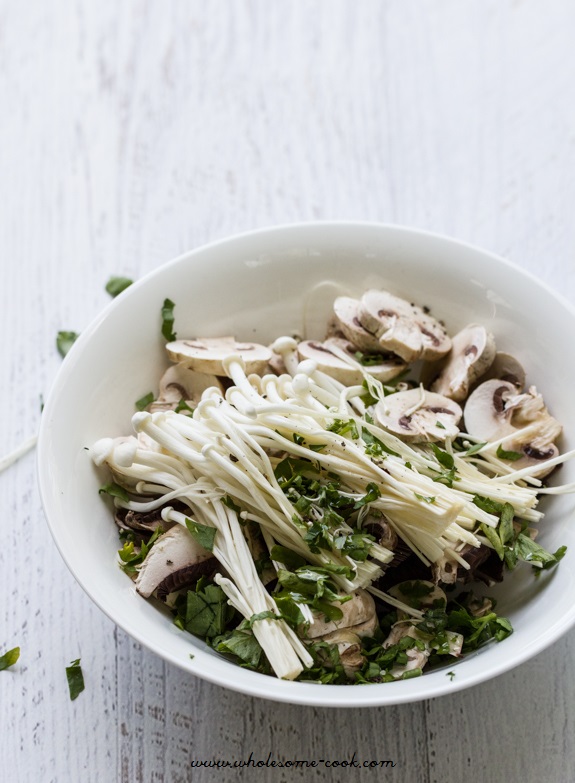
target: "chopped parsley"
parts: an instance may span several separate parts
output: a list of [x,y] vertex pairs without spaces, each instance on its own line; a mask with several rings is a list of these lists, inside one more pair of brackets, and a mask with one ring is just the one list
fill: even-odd
[[129,501],[129,497],[127,492],[125,488],[115,482],[109,482],[101,486],[99,490],[99,494],[107,494],[112,497],[116,497],[126,503],[130,502]]
[[209,639],[223,634],[235,615],[235,609],[228,604],[228,599],[222,588],[202,576],[198,581],[194,590],[188,590],[186,594],[178,596],[175,606],[175,623],[178,627],[204,639]]
[[146,409],[155,399],[153,392],[149,392],[141,398],[135,402],[135,407],[138,411],[142,411]]
[[58,331],[56,339],[56,343],[57,349],[61,356],[65,357],[80,334],[73,331]]
[[217,532],[216,528],[207,526],[189,518],[186,518],[186,526],[188,530],[193,537],[201,546],[210,551],[213,551],[214,540]]
[[520,459],[524,456],[522,453],[515,451],[511,450],[507,451],[502,448],[501,444],[499,444],[496,451],[496,456],[501,459],[511,461],[516,461]]
[[177,336],[173,329],[174,325],[174,311],[175,303],[170,300],[171,299],[166,298],[161,309],[162,325],[161,330],[163,337],[169,342],[176,340]]
[[0,657],[0,671],[5,670],[14,665],[18,660],[20,656],[20,647],[16,647],[10,650],[9,650]]
[[106,292],[113,297],[115,297],[121,293],[131,285],[134,281],[126,277],[120,277],[112,276],[108,281],[105,287]]
[[70,699],[74,701],[85,688],[84,678],[80,663],[80,659],[77,659],[72,661],[68,667],[66,667],[66,675],[69,689]]

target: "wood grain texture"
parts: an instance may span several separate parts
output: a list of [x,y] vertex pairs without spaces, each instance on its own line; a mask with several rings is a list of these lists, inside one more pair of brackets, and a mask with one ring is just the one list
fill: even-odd
[[[507,256],[571,299],[575,294],[575,102],[574,5],[567,0],[477,0],[293,0],[289,2],[200,0],[59,0],[0,1],[0,260],[2,274],[0,318],[2,454],[38,428],[41,394],[46,394],[60,364],[53,342],[58,329],[83,329],[109,301],[103,286],[112,273],[138,277],[181,252],[238,231],[290,221],[345,218],[402,223],[453,235]],[[334,773],[190,770],[191,759],[266,757],[269,752],[288,758],[391,758],[397,766],[384,771],[361,770],[349,779],[454,783],[505,780],[571,782],[574,778],[575,631],[532,661],[484,686],[426,703],[360,711],[309,709],[254,700],[193,678],[159,660],[114,627],[76,586],[49,537],[36,486],[34,457],[31,453],[0,478],[0,591],[0,646],[22,646],[22,658],[14,669],[0,674],[2,777],[24,783],[119,781],[123,783],[342,779]],[[81,655],[87,689],[75,703],[68,699],[64,666]]]

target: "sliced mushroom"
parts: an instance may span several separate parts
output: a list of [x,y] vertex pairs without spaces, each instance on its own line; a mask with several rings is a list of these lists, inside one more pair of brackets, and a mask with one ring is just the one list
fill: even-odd
[[314,620],[307,630],[307,639],[316,639],[330,633],[344,628],[348,629],[373,620],[376,615],[375,603],[371,595],[364,590],[360,589],[353,593],[350,600],[340,604],[336,604],[341,610],[343,614],[342,618],[338,620],[328,620],[319,612],[314,612]]
[[494,336],[482,326],[477,324],[470,324],[452,338],[452,348],[450,353],[443,362],[439,375],[430,387],[432,391],[443,395],[457,401],[463,400],[467,397],[470,386],[491,366],[496,354],[496,348]]
[[483,544],[478,547],[474,547],[466,543],[458,553],[459,556],[468,563],[469,568],[465,568],[456,560],[448,555],[445,555],[439,560],[432,564],[432,569],[433,581],[437,584],[454,584],[456,581],[466,583],[474,580],[477,571],[487,559],[493,550]]
[[281,355],[272,351],[271,356],[268,363],[268,368],[271,373],[280,376],[286,373],[287,371],[283,358]]
[[360,304],[358,300],[347,296],[337,297],[334,303],[334,313],[337,324],[343,335],[361,351],[369,353],[376,353],[381,351],[381,345],[377,336],[366,329],[359,320],[358,314]]
[[321,641],[332,645],[336,645],[338,650],[340,662],[344,669],[345,674],[351,679],[355,673],[361,669],[365,661],[365,659],[361,652],[361,644],[359,636],[354,633],[352,629],[344,629],[335,631],[322,637]]
[[[178,524],[159,536],[143,562],[136,580],[136,591],[144,597],[150,597],[155,590],[161,590],[166,580],[174,578],[177,572],[193,567],[200,566],[198,576],[205,571],[204,562],[214,557],[212,553],[200,545],[184,527]],[[188,572],[188,578],[192,577],[192,572]]]
[[160,526],[165,531],[173,526],[173,523],[164,521],[161,515],[162,507],[149,512],[138,512],[123,508],[118,508],[115,512],[115,522],[120,529],[125,530],[139,531],[151,534]]
[[187,362],[181,362],[168,368],[160,380],[158,399],[155,403],[169,403],[176,406],[182,400],[195,406],[200,402],[203,393],[206,389],[214,387],[220,391],[224,390],[220,380],[216,375],[199,372],[192,369]]
[[380,512],[376,510],[371,510],[367,516],[363,519],[362,525],[362,529],[366,532],[374,536],[378,544],[392,551],[396,549],[399,540],[397,534],[385,516]]
[[202,576],[209,577],[213,575],[218,564],[214,557],[210,557],[203,561],[177,570],[168,575],[156,588],[156,596],[161,600],[165,602],[169,594],[187,588],[194,586]]
[[358,316],[360,322],[367,331],[377,336],[382,347],[399,355],[408,363],[419,359],[431,361],[442,357],[448,353],[451,347],[451,341],[442,325],[422,308],[385,291],[370,290],[363,295],[360,301]]
[[271,357],[271,350],[261,344],[236,342],[234,338],[228,336],[220,338],[201,338],[185,340],[177,340],[167,344],[166,349],[172,361],[183,362],[189,367],[198,372],[220,376],[227,376],[222,363],[226,358],[232,355],[238,355],[245,361],[245,371],[247,375],[253,373],[260,374],[264,372]]
[[[399,583],[388,590],[389,594],[413,608],[421,610],[434,608],[440,605],[445,606],[447,601],[445,592],[437,585],[430,581],[426,580],[412,580]],[[398,615],[400,619],[406,616],[401,610],[398,610]]]
[[491,365],[481,377],[482,382],[492,379],[499,379],[513,384],[520,393],[524,389],[526,380],[526,374],[524,368],[516,358],[509,354],[504,352],[497,352]]
[[[416,646],[408,648],[404,651],[408,661],[402,665],[396,664],[388,672],[396,679],[400,679],[407,672],[417,669],[423,669],[429,659],[431,652],[425,640],[424,642],[425,646],[423,650]],[[411,621],[395,623],[390,633],[382,645],[384,650],[398,643],[405,637],[410,637],[422,641],[421,636]]]
[[462,410],[456,402],[441,395],[424,390],[420,388],[399,392],[388,396],[375,406],[375,415],[380,424],[391,432],[400,436],[405,440],[417,443],[443,441],[447,438],[456,437],[459,431],[458,424],[462,415]]
[[[356,347],[347,340],[339,338],[329,338],[322,343],[315,341],[306,341],[299,343],[297,348],[300,359],[305,360],[310,359],[316,362],[318,369],[346,386],[362,385],[365,371],[378,380],[385,382],[395,377],[403,371],[405,364],[399,357],[389,354],[382,354],[380,349],[381,363],[363,367],[355,356]],[[344,353],[347,359],[341,358]]]
[[512,383],[496,379],[492,379],[481,384],[473,391],[466,402],[464,418],[466,431],[471,435],[487,442],[496,440],[515,431],[515,427],[511,423],[513,408],[507,405],[507,401],[518,393]]
[[[549,414],[541,396],[533,386],[525,393],[519,395],[513,383],[492,378],[476,388],[467,401],[464,414],[466,431],[471,435],[487,442],[503,439],[501,446],[503,450],[523,454],[522,458],[514,460],[513,467],[518,470],[525,467],[538,465],[558,455],[558,450],[554,442],[562,432],[562,425]],[[546,475],[552,468],[546,467],[532,474],[540,477]],[[527,432],[521,431],[528,427]]]

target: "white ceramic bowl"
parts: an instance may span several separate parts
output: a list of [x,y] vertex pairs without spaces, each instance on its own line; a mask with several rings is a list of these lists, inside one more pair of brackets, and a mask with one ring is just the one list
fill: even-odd
[[[528,380],[541,390],[552,413],[564,423],[563,449],[575,447],[575,407],[572,400],[575,370],[575,312],[565,301],[520,269],[484,251],[447,238],[400,227],[365,224],[325,223],[284,226],[248,233],[192,251],[157,269],[113,301],[80,337],[65,360],[44,408],[38,451],[40,485],[45,511],[54,539],[69,568],[93,601],[118,625],[152,651],[190,673],[244,693],[294,703],[331,706],[367,706],[402,703],[437,696],[483,682],[514,667],[551,644],[575,622],[575,527],[572,520],[575,496],[557,496],[541,503],[548,511],[539,539],[550,551],[565,543],[570,550],[558,567],[535,580],[528,565],[517,569],[495,590],[501,614],[510,618],[516,632],[502,643],[489,645],[473,656],[450,667],[457,674],[452,680],[442,669],[411,680],[357,687],[286,682],[239,668],[175,627],[169,614],[136,594],[132,583],[116,565],[118,535],[109,510],[97,492],[103,478],[93,466],[85,448],[101,437],[128,434],[135,401],[156,386],[163,367],[167,366],[160,329],[160,308],[165,297],[174,300],[178,336],[235,334],[238,338],[266,342],[283,333],[300,332],[309,289],[323,281],[334,281],[355,296],[370,287],[382,287],[432,309],[452,333],[471,321],[482,323],[495,334],[499,349],[515,354],[528,370]],[[561,482],[575,481],[575,465],[569,462],[558,472]],[[319,305],[318,323],[325,323],[328,306]]]

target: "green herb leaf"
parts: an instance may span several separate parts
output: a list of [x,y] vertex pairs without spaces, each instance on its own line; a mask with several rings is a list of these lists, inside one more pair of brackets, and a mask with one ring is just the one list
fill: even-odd
[[514,451],[507,451],[502,448],[501,444],[499,444],[496,451],[496,456],[501,459],[511,461],[515,461],[520,459],[524,456],[522,453]]
[[[542,566],[554,566],[558,561],[555,555],[550,553],[534,541],[527,535],[523,533],[519,533],[516,541],[515,548],[518,559],[532,564],[536,563]],[[565,548],[559,548],[560,558],[565,554]]]
[[66,673],[71,701],[75,700],[81,692],[85,689],[84,678],[80,663],[80,659],[71,662],[69,666],[66,669]]
[[65,357],[78,337],[78,333],[71,331],[58,331],[56,341],[57,349],[61,356]]
[[501,561],[504,559],[504,547],[500,537],[497,532],[494,528],[484,523],[480,523],[480,528],[483,533],[488,540],[492,545]]
[[270,555],[272,559],[276,562],[282,563],[290,571],[294,571],[298,568],[306,565],[306,560],[302,556],[287,548],[279,545],[274,545],[271,550]]
[[161,311],[162,323],[161,331],[164,338],[169,342],[176,340],[177,336],[173,329],[174,323],[174,311],[175,303],[170,300],[167,297],[164,301]]
[[149,393],[145,395],[141,398],[135,402],[135,406],[138,411],[142,411],[146,409],[148,405],[152,403],[155,398],[153,392],[149,392]]
[[454,469],[454,459],[453,455],[444,450],[440,448],[434,443],[429,443],[430,446],[438,462],[444,467],[449,470]]
[[363,366],[374,366],[381,365],[385,360],[385,355],[378,353],[364,353],[358,350],[354,355],[356,360]]
[[478,506],[481,509],[489,513],[499,516],[503,509],[503,504],[486,497],[476,495],[473,499],[474,504]]
[[429,504],[434,503],[436,499],[435,496],[424,496],[416,492],[414,492],[415,497],[420,500]]
[[398,457],[401,456],[396,452],[388,447],[368,430],[366,428],[362,428],[361,438],[366,445],[365,452],[371,456],[382,457],[387,454]]
[[189,406],[186,401],[182,397],[174,410],[177,413],[183,413],[188,416],[193,414],[194,409]]
[[0,658],[0,672],[14,665],[18,660],[20,656],[20,647],[16,647],[3,654]]
[[260,663],[263,651],[259,643],[251,630],[245,629],[235,629],[230,634],[215,641],[215,649],[220,652],[234,655],[246,664],[250,668],[257,669]]
[[121,293],[134,282],[130,279],[122,276],[117,277],[113,276],[108,281],[105,287],[106,292],[113,297],[115,297]]
[[129,498],[127,490],[115,482],[109,482],[102,486],[99,490],[99,494],[107,494],[113,497],[116,497],[128,504]]
[[505,545],[514,539],[514,531],[513,522],[515,511],[513,507],[510,503],[505,503],[501,512],[499,528],[499,534],[502,544]]
[[235,502],[230,496],[226,495],[226,496],[222,497],[222,503],[229,508],[234,511],[235,511],[238,516],[242,511],[241,507],[237,504]]
[[565,555],[567,551],[567,547],[564,545],[558,548],[553,555],[554,561],[550,561],[542,565],[541,569],[536,569],[538,572],[542,570],[548,570],[556,565]]
[[204,525],[190,518],[186,518],[185,522],[188,530],[193,537],[201,546],[210,551],[213,551],[214,540],[217,532],[216,528]]
[[365,505],[375,502],[379,498],[381,497],[381,493],[378,486],[374,483],[370,481],[366,488],[367,491],[365,495],[354,503],[354,509],[358,509]]
[[487,442],[483,442],[481,443],[477,443],[472,446],[465,452],[465,456],[470,456],[477,453],[478,452],[484,447],[487,445]]
[[227,602],[227,597],[224,592],[219,586],[210,583],[203,587],[204,582],[200,580],[196,586],[196,591],[188,590],[185,603],[184,625],[187,631],[203,638],[212,638],[223,633],[234,612]]

